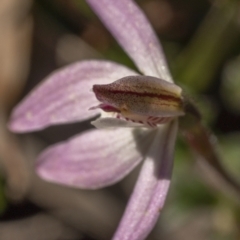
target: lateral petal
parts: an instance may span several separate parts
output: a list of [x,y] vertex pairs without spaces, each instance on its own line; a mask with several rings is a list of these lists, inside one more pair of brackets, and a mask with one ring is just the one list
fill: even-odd
[[118,181],[128,174],[144,157],[144,154],[148,149],[152,139],[154,138],[155,132],[141,129],[134,130],[134,136],[132,130],[125,128],[117,128],[119,129],[103,130],[92,130],[71,139],[67,142],[61,143],[51,147],[44,151],[38,158],[36,166],[38,174],[46,180],[75,187],[89,189],[95,189],[110,185]]
[[135,2],[131,0],[112,1],[106,0],[86,0],[115,38],[122,47],[132,59],[143,74],[158,77],[170,82],[173,82],[171,75],[169,71],[163,51],[158,39],[145,15]]
[[135,187],[120,224],[112,240],[144,240],[154,226],[163,207],[167,194],[170,182],[173,162],[173,155],[177,129],[177,120],[170,124],[166,124],[160,128],[151,147],[150,148],[144,163]]
[[109,83],[121,77],[132,75],[136,75],[137,73],[124,66],[108,61],[82,61],[70,65],[58,70],[49,76],[38,86],[21,102],[14,108],[9,124],[9,128],[15,132],[25,132],[42,129],[50,125],[61,124],[85,120],[96,115],[100,111],[88,111],[89,107],[97,103],[94,95],[91,91],[93,84],[100,83]]

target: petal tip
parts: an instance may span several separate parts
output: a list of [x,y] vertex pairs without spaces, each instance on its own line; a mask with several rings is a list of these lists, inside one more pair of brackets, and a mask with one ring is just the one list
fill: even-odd
[[10,131],[16,133],[25,133],[29,132],[36,131],[40,130],[44,128],[44,126],[42,125],[32,124],[34,123],[24,118],[18,118],[16,119],[12,118],[8,123],[8,125],[7,126]]
[[24,127],[24,125],[21,121],[17,120],[11,119],[10,120],[7,125],[7,127],[11,132],[20,133],[30,131],[30,129],[29,131],[25,125]]
[[55,182],[57,181],[54,179],[55,174],[49,169],[41,162],[41,164],[38,160],[35,166],[35,171],[36,173],[40,178],[46,180],[44,181]]
[[31,112],[22,112],[17,108],[15,108],[12,113],[11,115],[7,126],[10,131],[13,132],[18,133],[29,132],[39,127],[37,127],[33,126],[33,116]]

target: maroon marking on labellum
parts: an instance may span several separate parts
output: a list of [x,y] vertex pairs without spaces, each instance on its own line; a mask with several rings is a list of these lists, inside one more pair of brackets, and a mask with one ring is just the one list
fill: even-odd
[[119,112],[120,114],[120,110],[110,105],[102,104],[100,104],[99,107],[106,112]]
[[151,127],[153,128],[156,127],[156,124],[152,122],[147,121],[147,124]]
[[158,98],[162,100],[171,101],[181,102],[181,99],[177,97],[163,94],[153,93],[148,93],[144,92],[142,93],[130,91],[122,90],[115,90],[101,89],[100,91],[107,93],[120,94],[130,95],[134,95],[138,97],[147,97]]

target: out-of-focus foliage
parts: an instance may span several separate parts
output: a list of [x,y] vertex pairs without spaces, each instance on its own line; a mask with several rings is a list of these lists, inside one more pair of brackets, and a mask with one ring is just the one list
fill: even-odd
[[240,96],[239,92],[240,86],[240,70],[239,72],[240,66],[240,56],[237,57],[226,64],[223,74],[222,79],[220,91],[221,95],[224,100],[224,102],[223,102],[228,109],[233,112],[240,113]]
[[0,215],[2,214],[7,206],[7,203],[6,198],[4,194],[4,185],[2,180],[0,178]]
[[233,133],[226,135],[221,135],[219,138],[219,150],[222,156],[222,158],[224,162],[224,164],[226,164],[230,170],[235,176],[239,181],[240,179],[240,174],[239,176],[240,166],[240,151],[239,147],[240,139],[240,132],[235,132],[237,133]]
[[235,49],[239,42],[240,38],[239,27],[237,24],[239,5],[238,1],[216,1],[215,5],[210,9],[205,18],[188,44],[183,50],[176,60],[176,75],[184,84],[198,92],[201,91],[206,90],[210,87],[218,72],[222,64],[232,51]]

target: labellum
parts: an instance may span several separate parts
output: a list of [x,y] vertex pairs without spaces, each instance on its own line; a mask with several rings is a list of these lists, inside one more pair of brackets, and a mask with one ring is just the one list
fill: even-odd
[[101,108],[103,111],[116,113],[116,118],[123,118],[128,121],[136,122],[148,127],[155,127],[159,124],[162,124],[170,121],[174,118],[178,116],[184,115],[182,94],[182,89],[176,85],[154,77],[146,76],[130,76],[118,80],[112,83],[103,85],[94,85],[93,90],[97,99],[102,103],[97,106],[90,109]]

